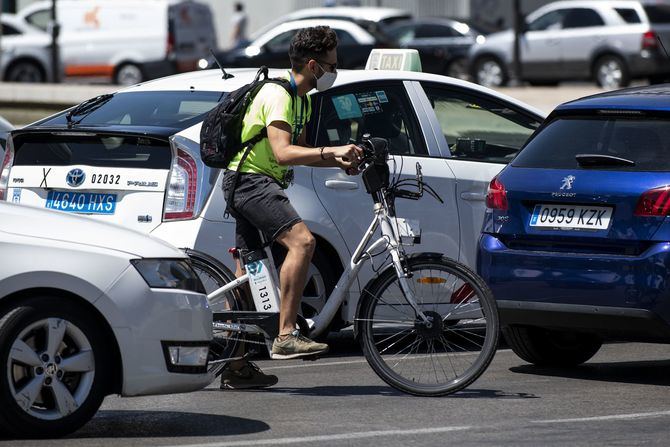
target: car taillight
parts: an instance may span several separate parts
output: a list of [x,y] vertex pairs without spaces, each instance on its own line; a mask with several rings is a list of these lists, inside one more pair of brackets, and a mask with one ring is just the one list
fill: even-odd
[[486,204],[487,208],[498,210],[508,210],[508,204],[505,186],[496,176],[490,183],[488,189],[486,197]]
[[654,49],[658,48],[658,42],[656,33],[653,31],[648,31],[643,34],[642,39],[641,48],[644,50]]
[[181,149],[177,149],[170,173],[165,198],[164,214],[163,221],[193,219],[195,216],[195,207],[197,188],[197,166],[195,160],[189,153]]
[[643,216],[647,217],[656,216],[665,216],[670,215],[670,186],[666,186],[649,190],[643,193],[639,199],[634,214],[636,216]]
[[0,166],[0,200],[7,200],[7,192],[10,172],[13,164],[14,158],[14,153],[13,144],[11,135],[7,140],[4,157]]

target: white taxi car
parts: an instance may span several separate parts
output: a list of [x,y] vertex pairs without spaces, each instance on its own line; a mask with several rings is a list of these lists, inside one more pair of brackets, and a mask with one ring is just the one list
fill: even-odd
[[[203,115],[231,91],[251,81],[257,70],[239,69],[230,71],[235,77],[224,80],[219,70],[208,70],[169,77],[128,88],[81,105],[73,114],[61,113],[14,132],[3,161],[0,197],[8,201],[88,215],[102,221],[117,223],[164,239],[177,246],[206,253],[214,271],[219,263],[233,265],[227,250],[234,245],[234,219],[224,216],[225,203],[221,187],[222,172],[203,165],[199,155],[199,137]],[[391,169],[397,176],[414,178],[419,164],[425,180],[443,197],[444,205],[428,196],[419,201],[398,201],[398,214],[420,220],[423,242],[410,250],[441,252],[474,267],[477,241],[485,210],[485,196],[488,183],[516,153],[543,119],[543,113],[518,101],[475,84],[436,75],[409,71],[341,70],[334,87],[323,93],[312,92],[313,115],[307,129],[308,141],[315,146],[338,145],[360,140],[364,133],[389,139],[392,156]],[[338,168],[297,167],[293,185],[286,190],[292,202],[318,240],[303,298],[303,312],[307,318],[319,312],[372,217],[372,206],[359,177],[349,176]],[[375,275],[371,269],[362,272],[341,312],[341,322],[352,322],[361,288]],[[203,274],[206,289],[215,288],[217,274]],[[282,76],[286,71],[272,70],[270,76]]]
[[0,278],[0,432],[19,437],[53,437],[75,431],[94,415],[106,394],[130,396],[184,392],[203,388],[213,380],[207,369],[207,356],[212,335],[212,316],[202,285],[183,252],[158,239],[117,226],[77,216],[3,202],[0,206],[0,244],[3,260]]

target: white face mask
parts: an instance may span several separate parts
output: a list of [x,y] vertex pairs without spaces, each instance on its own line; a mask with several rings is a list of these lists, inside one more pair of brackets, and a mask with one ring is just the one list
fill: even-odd
[[321,65],[317,63],[324,73],[319,79],[314,75],[316,79],[316,91],[322,92],[332,87],[337,77],[337,72],[331,72],[325,71]]

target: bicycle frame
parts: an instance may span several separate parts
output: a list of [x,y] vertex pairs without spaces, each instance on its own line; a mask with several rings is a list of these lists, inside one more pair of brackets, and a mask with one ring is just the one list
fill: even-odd
[[[310,329],[310,336],[314,337],[322,333],[331,322],[344,299],[352,283],[358,274],[365,261],[372,258],[374,252],[381,247],[390,252],[393,265],[398,276],[401,289],[407,301],[421,319],[429,325],[429,320],[418,307],[408,283],[406,274],[401,261],[405,255],[400,243],[401,235],[398,228],[392,222],[395,217],[389,215],[389,207],[384,200],[374,205],[374,216],[372,221],[353,254],[349,262],[320,313],[312,319],[306,319]],[[224,294],[246,283],[251,279],[247,272],[242,276],[214,291],[208,295],[208,300],[214,300]],[[253,331],[258,333],[258,328],[253,325],[236,325],[228,323],[221,323],[222,328],[243,332]],[[256,309],[262,309],[263,298],[259,296],[253,296]],[[378,228],[381,232],[381,237],[369,244]],[[274,284],[279,284],[276,275],[276,268],[270,272],[275,280]],[[272,256],[268,247],[265,249],[271,262]],[[280,309],[277,302],[273,309]]]

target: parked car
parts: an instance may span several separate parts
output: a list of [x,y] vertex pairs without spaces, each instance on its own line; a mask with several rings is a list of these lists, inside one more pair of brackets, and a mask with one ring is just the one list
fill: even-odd
[[[231,67],[235,68],[265,66],[277,68],[287,67],[289,64],[287,56],[291,39],[302,28],[324,25],[330,26],[336,33],[338,38],[338,68],[359,68],[364,67],[371,50],[379,44],[374,36],[357,24],[350,21],[326,19],[311,19],[290,21],[279,25],[258,36],[249,43],[230,50],[216,53],[216,58],[226,68]],[[217,67],[214,59],[210,57],[204,66],[208,68]]]
[[20,18],[12,14],[2,13],[0,17],[2,24],[2,36],[0,40],[0,79],[6,82],[46,82],[51,80],[53,75],[50,45],[51,37],[39,29],[27,24]]
[[378,39],[382,38],[386,28],[400,21],[408,20],[412,18],[411,14],[405,10],[393,8],[373,7],[352,7],[343,6],[339,7],[303,8],[283,16],[261,28],[252,36],[252,40],[286,22],[290,21],[311,19],[344,20],[351,21],[359,25],[374,35]]
[[[210,256],[212,270],[220,263],[233,265],[228,249],[234,246],[234,219],[224,214],[225,205],[221,185],[223,172],[206,167],[200,159],[199,144],[202,115],[230,92],[253,80],[257,70],[233,69],[234,77],[224,80],[219,70],[200,71],[146,83],[95,100],[81,116],[72,116],[70,126],[65,112],[13,132],[13,143],[2,167],[7,174],[0,186],[10,200],[19,189],[21,203],[42,207],[54,207],[49,194],[76,194],[71,201],[93,191],[115,199],[115,211],[92,216],[99,220],[117,223],[164,239],[177,247],[196,249]],[[544,118],[541,112],[514,99],[470,83],[446,77],[417,72],[341,70],[333,88],[312,96],[314,113],[308,127],[308,139],[314,147],[360,141],[364,132],[389,139],[392,154],[391,171],[402,177],[414,178],[419,163],[425,180],[446,200],[443,205],[428,196],[419,201],[399,201],[397,213],[421,220],[422,244],[407,250],[442,252],[474,267],[477,242],[485,210],[484,197],[489,182],[514,155]],[[296,167],[294,184],[286,190],[293,204],[316,237],[317,245],[303,297],[303,310],[307,318],[319,312],[372,217],[372,203],[359,177],[346,175],[341,169]],[[375,275],[370,268],[362,271],[340,315],[343,322],[352,322],[362,286]],[[86,174],[79,182],[68,181],[68,173],[79,168]],[[208,291],[217,286],[216,277],[202,272]],[[273,70],[269,76],[285,75],[287,71]],[[71,212],[88,213],[87,209],[72,207]]]
[[[593,80],[604,88],[617,88],[627,86],[632,79],[648,78],[653,82],[661,81],[670,75],[670,60],[659,43],[659,37],[666,45],[670,43],[670,5],[657,2],[643,3],[636,1],[609,1],[578,0],[551,3],[528,15],[520,42],[522,78],[532,84],[553,85],[565,80]],[[471,76],[475,82],[492,87],[504,85],[509,81],[513,60],[514,31],[508,30],[487,36],[486,41],[472,47],[470,55]]]
[[509,165],[491,182],[487,196],[487,211],[479,246],[478,270],[496,296],[506,339],[516,354],[526,361],[539,365],[572,366],[588,360],[598,351],[603,339],[670,342],[670,285],[668,281],[670,234],[670,194],[670,166],[666,157],[670,135],[670,122],[667,117],[670,92],[665,86],[637,88],[592,96],[559,106]]
[[421,59],[423,71],[431,73],[441,74],[461,79],[469,79],[468,62],[468,54],[471,46],[477,42],[484,42],[484,34],[465,23],[447,18],[423,18],[399,22],[387,28],[385,32],[389,39],[391,47],[418,49]]
[[[103,77],[122,85],[131,85],[145,80],[176,73],[195,70],[200,59],[208,54],[209,49],[217,46],[212,13],[208,5],[188,0],[183,1],[153,0],[149,2],[140,0],[60,0],[56,3],[58,23],[61,27],[59,40],[61,56],[67,77]],[[47,31],[51,20],[51,1],[41,1],[30,4],[17,13],[27,23]]]
[[[201,389],[213,380],[207,372],[207,359],[212,317],[201,283],[182,252],[162,241],[118,226],[64,213],[0,202],[0,243],[4,260],[0,278],[0,392],[3,397],[0,409],[0,428],[4,435],[23,437],[53,437],[73,432],[93,417],[107,394],[130,396],[184,392]],[[67,195],[59,195],[60,207],[68,208]],[[15,189],[10,200],[22,195],[20,189]]]

